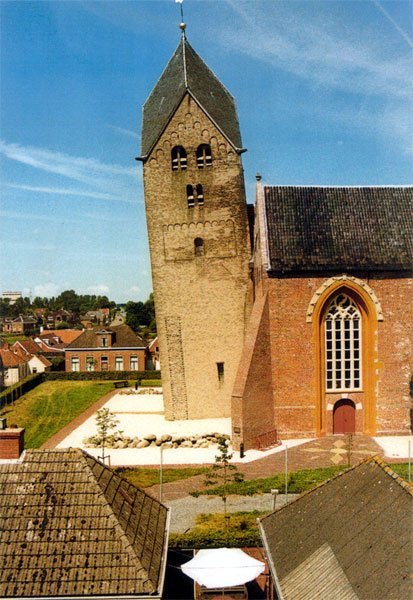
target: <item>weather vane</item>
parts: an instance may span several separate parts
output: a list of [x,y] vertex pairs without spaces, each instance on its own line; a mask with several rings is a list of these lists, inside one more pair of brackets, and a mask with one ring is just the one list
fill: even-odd
[[181,21],[180,25],[179,26],[183,33],[185,32],[186,24],[184,23],[183,6],[183,0],[176,0],[174,1],[180,5]]

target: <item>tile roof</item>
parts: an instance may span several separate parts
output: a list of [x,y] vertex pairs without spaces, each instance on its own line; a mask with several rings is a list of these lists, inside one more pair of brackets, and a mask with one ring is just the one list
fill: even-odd
[[411,560],[413,547],[412,506],[413,487],[397,475],[378,458],[372,457],[314,489],[260,521],[260,527],[270,563],[274,580],[278,580],[281,600],[309,600],[317,598],[328,598],[332,600],[352,599],[409,600],[413,594],[411,574]]
[[27,352],[25,353],[33,354],[37,354],[41,351],[41,347],[32,339],[26,339],[28,340],[16,341],[11,348],[16,349],[20,346]]
[[236,149],[242,149],[241,137],[235,102],[232,96],[190,45],[185,36],[182,36],[180,43],[148,98],[143,107],[142,134],[141,153],[143,158],[148,156],[185,94],[189,92]]
[[59,330],[51,330],[43,331],[38,337],[46,339],[52,337],[59,337],[64,345],[68,345],[76,339],[82,334],[83,330],[65,329]]
[[16,367],[27,362],[28,358],[24,358],[18,355],[11,350],[2,348],[0,348],[0,361],[4,368],[9,368]]
[[413,259],[413,222],[412,218],[413,198],[413,188],[392,187],[295,187],[264,186],[270,271],[277,272],[294,272],[328,270],[411,270]]
[[[146,344],[143,339],[139,336],[127,325],[123,324],[124,325],[105,327],[105,331],[114,333],[112,346],[104,349],[109,350],[111,348],[146,348]],[[80,336],[67,346],[67,349],[82,348],[100,348],[99,337],[95,334],[99,331],[103,331],[101,327],[91,329],[86,329]]]
[[160,597],[162,591],[164,564],[166,560],[168,509],[84,452],[71,450],[28,450],[23,456],[23,461],[10,464],[0,464],[0,518],[2,532],[0,582],[0,596],[13,597],[107,596],[131,595]]

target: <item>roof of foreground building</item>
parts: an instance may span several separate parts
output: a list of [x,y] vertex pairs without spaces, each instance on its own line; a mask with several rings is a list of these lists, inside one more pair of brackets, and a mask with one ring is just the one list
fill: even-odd
[[236,149],[240,150],[242,146],[241,137],[235,102],[232,96],[186,40],[186,36],[182,35],[179,45],[145,103],[143,108],[141,155],[143,159],[148,156],[186,93],[190,93],[224,135]]
[[413,547],[412,508],[412,487],[395,473],[378,458],[372,457],[310,491],[260,521],[260,527],[272,574],[280,600],[309,600],[319,598],[334,600],[381,599],[407,600],[412,597],[411,560]]
[[1,543],[0,596],[36,598],[70,596],[82,597],[105,596],[161,597],[167,547],[168,509],[83,451],[82,450],[27,450],[21,459],[10,464],[0,464],[0,501]]
[[264,186],[270,271],[287,273],[342,269],[346,271],[371,270],[411,271],[413,262],[413,188],[405,187],[324,187]]

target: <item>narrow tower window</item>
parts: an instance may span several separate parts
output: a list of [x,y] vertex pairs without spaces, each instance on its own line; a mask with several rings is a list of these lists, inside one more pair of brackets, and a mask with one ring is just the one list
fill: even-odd
[[327,391],[333,391],[356,390],[361,389],[361,315],[354,301],[344,293],[340,293],[331,302],[325,318],[325,351],[326,387]]
[[195,238],[194,242],[194,246],[195,256],[203,256],[204,254],[204,242],[202,238]]
[[193,186],[189,184],[186,187],[188,208],[189,207],[193,207],[195,202],[194,199],[194,195]]
[[197,165],[200,170],[205,167],[212,166],[212,156],[211,149],[210,145],[206,144],[202,144],[198,146],[196,153],[197,159]]
[[219,384],[222,385],[224,381],[224,363],[222,362],[217,362],[217,372]]
[[182,170],[186,170],[187,166],[187,154],[185,150],[182,146],[174,146],[171,151],[171,162],[172,170],[175,171]]
[[205,204],[204,203],[203,187],[201,184],[197,184],[196,187],[197,201],[199,205]]

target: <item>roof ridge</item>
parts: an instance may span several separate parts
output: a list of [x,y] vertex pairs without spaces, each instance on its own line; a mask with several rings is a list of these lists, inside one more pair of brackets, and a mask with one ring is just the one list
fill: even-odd
[[[339,473],[318,484],[314,487],[304,492],[287,504],[286,504],[279,508],[276,512],[280,511],[303,498],[308,494],[326,485],[332,481],[354,470],[363,464],[374,462],[396,481],[404,489],[411,495],[413,495],[413,483],[409,483],[388,466],[382,458],[378,454],[374,454],[363,459],[356,464],[346,468]],[[272,515],[274,513],[271,513],[259,520],[263,520]]]
[[[119,537],[125,549],[140,566],[140,569],[144,571],[147,576],[147,580],[150,584],[152,588],[152,593],[156,591],[156,587],[150,578],[148,570],[143,566],[142,561],[135,550],[119,520],[115,513],[111,503],[106,496],[96,476],[88,463],[87,459],[90,458],[100,465],[106,470],[110,470],[107,466],[102,463],[95,457],[82,450],[79,449],[82,467],[89,480],[94,482],[97,489],[97,497],[102,504],[102,506],[107,506],[110,511],[109,519],[114,523],[114,528],[118,531]],[[112,475],[121,479],[116,473],[112,471]],[[120,484],[117,487],[118,490]]]

